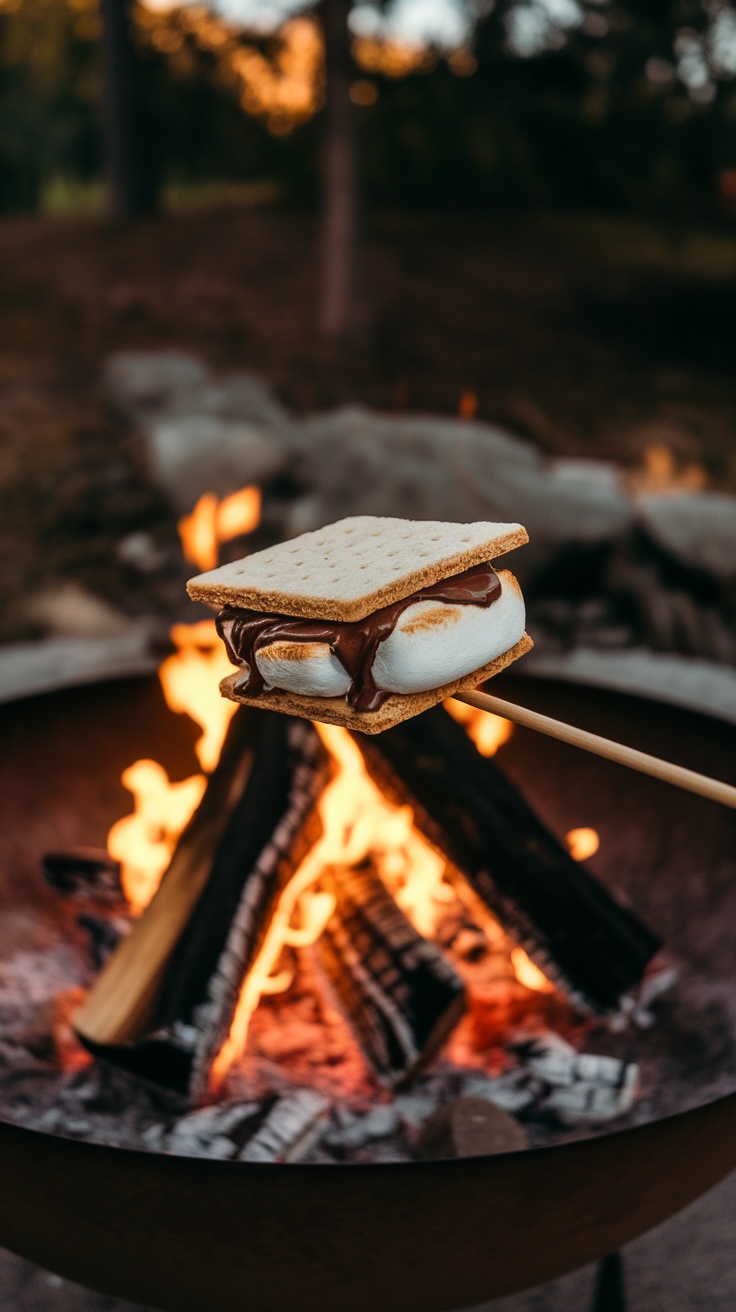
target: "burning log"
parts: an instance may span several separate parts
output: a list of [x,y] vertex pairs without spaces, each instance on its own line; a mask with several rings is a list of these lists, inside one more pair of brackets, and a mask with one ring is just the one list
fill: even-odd
[[324,882],[336,899],[335,909],[319,941],[319,954],[328,978],[368,1060],[384,1083],[397,1088],[406,1084],[435,1054],[466,1008],[463,982],[436,946],[421,936],[410,923],[370,865],[326,874]]
[[89,899],[102,904],[117,907],[125,905],[120,879],[120,864],[103,849],[84,847],[75,847],[58,852],[46,853],[42,859],[42,873],[49,884],[64,896],[77,899]]
[[167,1127],[155,1123],[144,1134],[145,1145],[152,1151],[164,1151],[172,1155],[258,1162],[294,1162],[303,1159],[325,1130],[329,1111],[329,1101],[318,1092],[305,1088],[298,1088],[281,1097],[243,1103],[216,1104],[194,1110]]
[[354,734],[372,777],[390,798],[413,806],[415,824],[467,882],[483,904],[547,974],[594,1011],[605,1012],[617,1008],[623,995],[640,982],[647,964],[662,944],[632,912],[618,904],[607,890],[576,861],[538,819],[517,789],[490,759],[481,756],[464,731],[440,706],[374,737]]
[[182,836],[159,890],[146,912],[109,963],[77,1018],[77,1031],[93,1053],[173,1088],[198,1095],[203,1091],[212,1060],[227,1037],[243,979],[258,952],[281,893],[314,837],[313,809],[326,779],[326,758],[315,731],[310,724],[270,713],[241,717],[239,712],[233,719],[223,753],[199,807]]

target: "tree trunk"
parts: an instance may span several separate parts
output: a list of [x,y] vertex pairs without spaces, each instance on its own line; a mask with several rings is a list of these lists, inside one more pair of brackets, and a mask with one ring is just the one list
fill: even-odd
[[140,92],[139,77],[133,38],[130,0],[101,0],[100,11],[101,25],[102,117],[104,153],[109,192],[109,207],[112,217],[123,222],[153,212],[156,207],[156,185],[151,146],[151,133],[145,119]]
[[349,94],[352,72],[348,18],[351,6],[350,0],[322,0],[321,7],[325,47],[325,121],[320,305],[319,310],[319,329],[326,338],[343,339],[355,325],[355,267],[357,248],[358,203],[357,196],[358,186],[354,113]]

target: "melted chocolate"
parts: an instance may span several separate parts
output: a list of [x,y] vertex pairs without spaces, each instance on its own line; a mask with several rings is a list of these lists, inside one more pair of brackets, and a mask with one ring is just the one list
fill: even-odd
[[[423,588],[357,621],[351,622],[313,619],[273,614],[227,606],[220,613],[217,620],[218,633],[225,643],[230,660],[237,665],[248,664],[248,677],[240,689],[251,697],[263,692],[265,682],[255,661],[258,650],[277,641],[324,642],[338,658],[351,679],[346,701],[358,711],[377,710],[391,694],[376,687],[371,670],[379,644],[391,634],[402,613],[415,602],[429,600],[487,608],[501,596],[501,582],[491,564],[483,563]],[[223,632],[223,623],[234,619],[230,638]]]

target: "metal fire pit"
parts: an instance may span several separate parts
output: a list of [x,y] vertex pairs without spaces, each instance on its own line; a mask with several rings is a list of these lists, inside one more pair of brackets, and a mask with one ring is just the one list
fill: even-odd
[[[736,1092],[713,1098],[725,1055],[698,1043],[697,1023],[685,1036],[685,1092],[672,1085],[659,1108],[675,1112],[643,1125],[557,1147],[485,1158],[375,1166],[271,1166],[177,1158],[80,1143],[0,1123],[0,1244],[66,1277],[105,1292],[172,1312],[376,1312],[430,1312],[472,1304],[551,1279],[621,1246],[684,1207],[736,1166]],[[736,815],[553,742],[517,731],[500,758],[544,818],[560,832],[580,823],[596,826],[603,840],[593,868],[634,903],[692,975],[727,981],[734,950],[726,910],[736,871]],[[154,680],[131,680],[40,697],[0,709],[0,789],[7,811],[0,838],[1,955],[15,945],[30,906],[40,920],[53,914],[53,899],[36,873],[42,851],[74,843],[102,843],[109,823],[127,809],[127,796],[117,781],[122,768],[138,756],[157,756],[176,778],[193,770],[193,725],[166,712]],[[503,694],[736,783],[735,730],[707,718],[616,694],[542,684],[531,688],[508,678],[494,684]],[[654,1061],[659,1040],[656,1026],[647,1042]]]

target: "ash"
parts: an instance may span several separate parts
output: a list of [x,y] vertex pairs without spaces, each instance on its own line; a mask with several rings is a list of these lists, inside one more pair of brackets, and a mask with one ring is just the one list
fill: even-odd
[[[390,1093],[373,1077],[345,1020],[334,1005],[312,949],[288,950],[295,979],[287,993],[263,999],[253,1018],[247,1051],[206,1106],[192,1107],[184,1098],[91,1058],[75,1037],[71,1018],[99,968],[101,934],[89,929],[89,908],[61,922],[55,939],[42,950],[21,950],[0,965],[0,1115],[26,1127],[71,1138],[157,1152],[245,1161],[332,1163],[393,1162],[458,1152],[435,1129],[468,1099],[484,1100],[520,1128],[529,1147],[557,1143],[653,1118],[703,1099],[703,1060],[681,1061],[694,1034],[713,1049],[708,1097],[723,1091],[724,1048],[733,1050],[733,1036],[713,998],[703,998],[699,1015],[687,1015],[673,968],[660,968],[614,1020],[590,1020],[557,990],[542,994],[522,986],[512,973],[506,942],[485,937],[458,902],[445,913],[436,938],[465,978],[469,1009],[438,1058],[406,1089]],[[119,908],[106,912],[118,935],[124,928]],[[463,1154],[490,1150],[481,1137],[476,1147],[464,1141]]]

